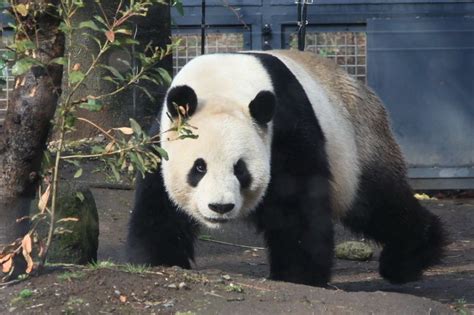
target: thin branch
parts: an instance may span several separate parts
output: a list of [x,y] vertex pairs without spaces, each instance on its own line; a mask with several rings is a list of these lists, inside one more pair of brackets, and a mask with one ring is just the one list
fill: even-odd
[[39,268],[44,266],[46,259],[53,237],[55,222],[55,214],[57,203],[57,195],[59,180],[59,169],[61,157],[61,153],[63,149],[65,134],[66,121],[63,116],[61,120],[60,131],[60,137],[59,141],[58,150],[56,154],[55,163],[53,174],[52,191],[52,196],[50,215],[50,223],[45,249],[40,261]]
[[239,244],[233,243],[217,240],[207,238],[203,238],[199,237],[199,240],[204,241],[231,246],[249,249],[263,250],[267,249],[263,247],[252,246]]
[[224,7],[228,8],[236,17],[240,23],[242,23],[245,29],[250,29],[249,27],[243,19],[241,14],[238,11],[238,10],[229,4],[228,0],[221,0],[221,3],[222,1]]
[[91,125],[100,131],[110,139],[113,141],[116,141],[116,139],[108,133],[111,131],[106,131],[102,128],[93,122],[85,118],[79,117],[78,116],[77,120],[85,122]]
[[135,148],[135,146],[131,146],[133,147],[129,147],[113,151],[106,153],[101,153],[86,155],[75,155],[63,156],[60,158],[64,160],[71,159],[76,159],[91,158],[95,158],[100,157],[113,155],[124,152],[129,151]]

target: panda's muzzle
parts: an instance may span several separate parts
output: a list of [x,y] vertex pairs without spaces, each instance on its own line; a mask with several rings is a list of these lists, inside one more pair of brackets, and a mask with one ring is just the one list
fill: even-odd
[[220,214],[224,214],[229,212],[233,210],[235,206],[236,205],[232,203],[222,204],[211,203],[209,204],[208,205],[209,209]]

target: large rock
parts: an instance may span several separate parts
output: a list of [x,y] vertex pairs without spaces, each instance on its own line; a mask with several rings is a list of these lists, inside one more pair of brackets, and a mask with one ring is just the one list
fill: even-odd
[[[56,225],[56,229],[60,234],[56,233],[48,253],[48,262],[79,264],[85,264],[97,261],[98,240],[99,232],[99,221],[97,209],[94,198],[89,188],[83,185],[79,185],[69,182],[61,182],[57,202],[57,209],[56,220],[67,218],[77,218],[78,222],[69,221],[61,222]],[[43,237],[47,234],[46,228],[42,228],[40,233]]]

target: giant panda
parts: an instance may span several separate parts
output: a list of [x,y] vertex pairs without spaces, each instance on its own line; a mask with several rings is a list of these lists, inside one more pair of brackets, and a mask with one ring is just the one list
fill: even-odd
[[[369,89],[329,61],[307,52],[284,50],[204,55],[191,60],[175,77],[168,91],[161,114],[152,130],[153,134],[161,133],[161,145],[169,155],[169,160],[162,162],[161,169],[138,179],[134,207],[131,216],[127,243],[128,255],[133,263],[189,268],[194,255],[193,245],[200,227],[219,228],[234,220],[250,219],[263,234],[269,251],[270,279],[320,286],[326,285],[330,279],[334,250],[333,222],[338,219],[353,232],[375,241],[383,247],[379,262],[379,273],[391,283],[403,283],[419,279],[425,269],[440,261],[445,243],[445,233],[439,219],[419,204],[407,182],[405,162],[391,131],[386,112],[378,97]],[[176,105],[186,108],[190,125],[196,128],[197,139],[177,140],[176,121],[178,114]]]

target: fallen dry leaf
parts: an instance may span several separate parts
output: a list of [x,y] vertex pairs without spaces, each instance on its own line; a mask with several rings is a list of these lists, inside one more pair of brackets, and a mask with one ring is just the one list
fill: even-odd
[[28,275],[33,270],[34,264],[34,263],[30,255],[32,251],[32,240],[30,234],[26,234],[28,235],[25,235],[22,241],[22,253],[27,263],[27,267],[25,271]]
[[22,242],[22,246],[25,251],[29,254],[32,252],[32,239],[30,234],[26,234],[23,238]]
[[6,260],[4,260],[0,261],[2,268],[2,272],[4,273],[8,273],[10,272],[13,265],[13,256],[10,254],[6,256]]
[[47,189],[46,190],[42,195],[38,203],[38,207],[40,211],[40,213],[44,213],[48,203],[50,195],[51,185],[48,185]]
[[132,135],[133,133],[133,129],[128,127],[122,127],[120,128],[114,128],[114,129],[119,131],[126,135]]

